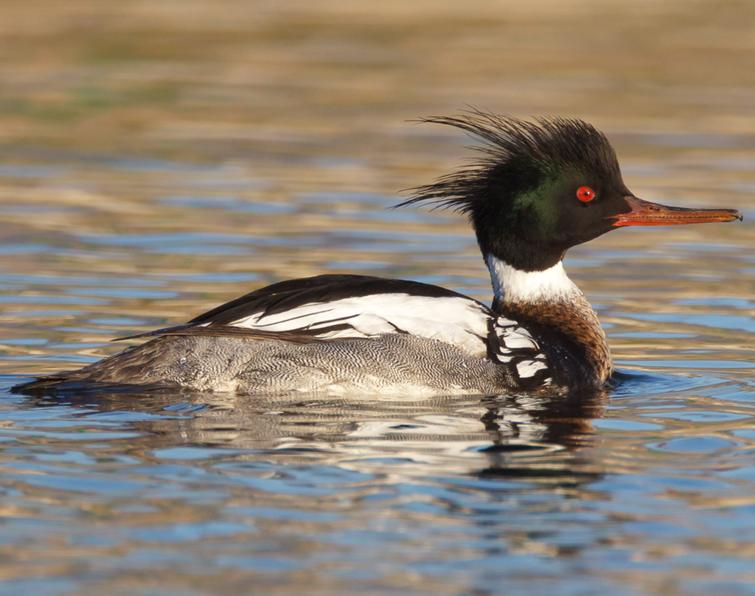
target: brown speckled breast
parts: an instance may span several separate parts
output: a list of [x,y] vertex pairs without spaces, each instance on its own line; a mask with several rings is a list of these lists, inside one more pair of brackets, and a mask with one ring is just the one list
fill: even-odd
[[582,353],[582,364],[592,371],[597,385],[605,383],[612,372],[611,356],[604,331],[595,312],[581,292],[568,298],[550,302],[536,302],[507,301],[494,303],[493,308],[498,313],[522,322],[530,322],[540,327],[547,328],[557,335],[562,335],[567,342],[576,346]]

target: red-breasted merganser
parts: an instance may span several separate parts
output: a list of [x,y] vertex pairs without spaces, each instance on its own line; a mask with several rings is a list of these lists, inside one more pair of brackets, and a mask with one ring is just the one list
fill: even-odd
[[528,121],[474,111],[461,116],[429,118],[425,121],[457,127],[483,140],[481,161],[419,188],[402,205],[424,203],[453,209],[469,216],[492,280],[494,295],[492,307],[447,289],[418,282],[356,275],[328,275],[285,281],[261,288],[179,325],[136,336],[149,340],[84,368],[47,377],[14,388],[18,391],[29,392],[121,385],[168,387],[202,391],[231,391],[248,394],[293,391],[330,394],[405,392],[428,394],[494,394],[504,392],[566,392],[576,389],[603,387],[613,371],[607,340],[594,311],[578,287],[566,275],[562,262],[567,249],[624,226],[650,226],[742,220],[737,210],[668,207],[639,199],[625,187],[614,150],[605,136],[589,124],[576,119],[544,118]]

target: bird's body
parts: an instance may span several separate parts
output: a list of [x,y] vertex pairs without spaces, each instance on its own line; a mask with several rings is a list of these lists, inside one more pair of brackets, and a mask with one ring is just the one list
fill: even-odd
[[[435,394],[489,394],[505,390],[562,391],[571,386],[599,386],[611,371],[604,335],[592,310],[586,320],[593,324],[586,336],[598,338],[606,351],[598,359],[600,370],[590,366],[579,350],[575,329],[560,330],[534,321],[548,318],[547,309],[525,313],[533,322],[527,326],[466,296],[435,286],[409,281],[354,275],[326,275],[282,282],[256,291],[198,317],[190,323],[145,334],[150,340],[78,371],[40,381],[38,385],[75,387],[84,383],[131,384],[184,387],[202,391],[344,393],[349,392]],[[553,318],[570,309],[590,307],[576,287],[568,300],[553,304]]]
[[589,302],[565,273],[562,262],[566,249],[617,227],[733,220],[741,216],[730,210],[690,210],[665,207],[635,198],[623,184],[614,152],[603,135],[582,121],[557,119],[528,122],[476,113],[464,118],[439,118],[431,121],[454,125],[484,138],[484,161],[419,189],[407,203],[426,201],[468,213],[493,282],[494,299],[491,307],[450,290],[418,282],[354,275],[328,275],[278,282],[216,308],[184,324],[137,336],[148,340],[85,368],[47,377],[16,387],[20,391],[57,391],[92,386],[132,385],[246,393],[297,392],[336,394],[358,393],[489,394],[504,392],[546,392],[560,395],[576,389],[599,388],[607,382],[613,368],[605,335]]
[[312,394],[342,395],[351,393],[432,395],[445,394],[496,394],[503,388],[499,368],[488,360],[471,356],[452,344],[408,335],[391,334],[375,339],[348,338],[331,342],[301,343],[267,337],[187,335],[181,336],[163,336],[127,350],[96,365],[95,369],[65,379],[71,388],[92,382],[113,385],[132,385],[136,379],[140,385],[159,387],[178,387],[207,392],[235,392],[249,394],[298,392]]

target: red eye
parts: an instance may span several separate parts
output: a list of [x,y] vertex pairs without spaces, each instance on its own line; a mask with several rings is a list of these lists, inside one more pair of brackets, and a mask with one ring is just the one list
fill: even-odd
[[580,202],[586,203],[591,201],[596,198],[596,193],[591,187],[587,186],[580,186],[576,192],[576,196]]

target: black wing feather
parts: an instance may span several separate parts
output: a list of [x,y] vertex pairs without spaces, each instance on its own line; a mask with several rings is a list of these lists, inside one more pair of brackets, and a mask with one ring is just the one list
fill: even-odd
[[458,297],[471,300],[468,296],[441,287],[414,281],[383,278],[371,276],[327,274],[306,278],[282,281],[259,289],[219,306],[192,319],[187,325],[211,324],[216,325],[227,325],[254,314],[266,316],[294,309],[305,304],[336,301],[340,299],[390,293],[406,293],[414,296],[437,297]]

